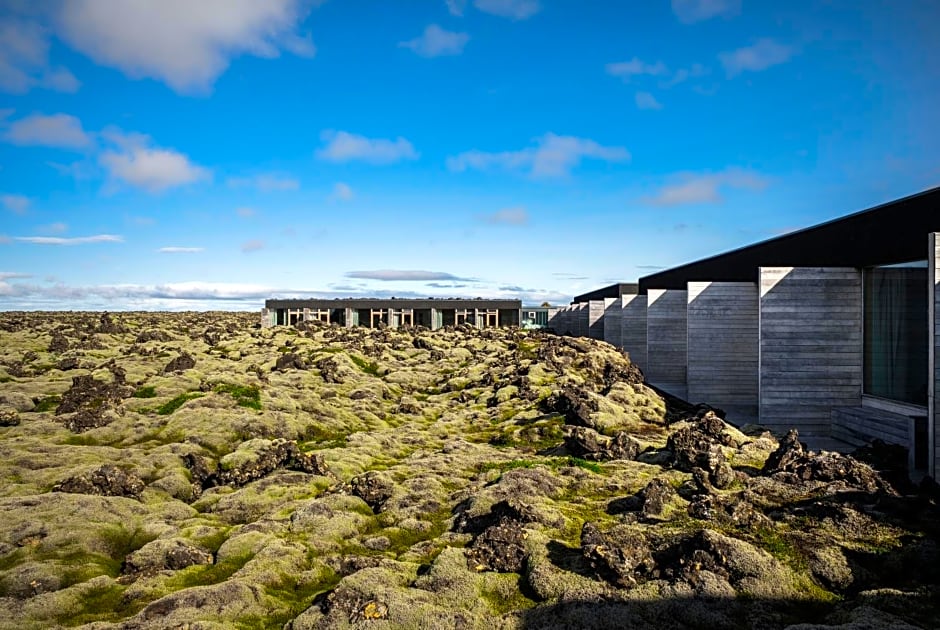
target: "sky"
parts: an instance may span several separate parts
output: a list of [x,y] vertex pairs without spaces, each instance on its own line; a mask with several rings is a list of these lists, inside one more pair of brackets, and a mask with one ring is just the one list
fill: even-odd
[[934,0],[794,0],[790,2],[743,0],[129,0],[0,0],[0,309],[255,310],[269,297],[504,297],[558,304],[584,292],[763,240],[940,185],[940,4]]

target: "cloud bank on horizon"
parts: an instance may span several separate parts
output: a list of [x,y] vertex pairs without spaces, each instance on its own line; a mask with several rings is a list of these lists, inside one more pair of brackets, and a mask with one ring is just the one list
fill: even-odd
[[776,5],[745,0],[660,0],[642,3],[565,3],[554,0],[437,0],[370,12],[337,0],[201,0],[197,12],[187,0],[142,1],[75,0],[65,3],[0,3],[0,309],[256,309],[266,297],[520,297],[527,303],[559,302],[617,279],[629,282],[652,272],[940,185],[935,105],[940,101],[940,76],[922,69],[940,66],[940,44],[926,25],[940,23],[940,6],[928,0],[847,5],[811,0]]

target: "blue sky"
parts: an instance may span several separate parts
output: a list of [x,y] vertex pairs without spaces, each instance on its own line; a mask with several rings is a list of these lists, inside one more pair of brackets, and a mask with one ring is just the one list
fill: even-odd
[[269,296],[502,296],[557,303],[612,282],[624,281],[940,185],[940,41],[934,34],[940,11],[936,1],[566,0],[417,0],[408,2],[267,0],[0,1],[0,309],[256,309]]

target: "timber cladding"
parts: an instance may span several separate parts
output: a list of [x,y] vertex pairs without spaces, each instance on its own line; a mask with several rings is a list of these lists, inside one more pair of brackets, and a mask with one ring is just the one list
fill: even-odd
[[687,374],[687,291],[670,289],[649,289],[647,296],[647,378],[652,384],[661,386],[672,385],[685,386]]
[[793,427],[806,434],[829,435],[831,408],[861,405],[863,353],[862,332],[862,273],[854,268],[818,268],[762,267],[760,271],[760,300],[759,304],[760,350],[759,386],[760,418],[763,425],[783,430]]
[[756,416],[758,408],[759,332],[759,298],[757,284],[749,282],[688,282],[688,401],[705,401],[730,411],[734,409],[750,416]]
[[621,342],[623,350],[629,354],[631,361],[646,373],[648,369],[647,322],[647,295],[625,295],[620,298],[621,310],[620,318],[621,328]]

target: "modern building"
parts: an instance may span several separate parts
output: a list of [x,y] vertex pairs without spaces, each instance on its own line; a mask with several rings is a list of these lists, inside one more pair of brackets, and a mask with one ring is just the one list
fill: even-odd
[[521,312],[521,327],[525,329],[541,329],[547,327],[550,318],[557,309],[552,307],[542,306],[523,306]]
[[396,328],[403,326],[423,326],[431,329],[467,324],[480,328],[502,326],[520,326],[521,300],[455,299],[271,299],[267,300],[261,314],[261,326],[293,325],[301,321],[319,321],[347,327],[360,326],[375,328],[381,325]]
[[604,339],[628,352],[652,384],[689,400],[726,408],[732,421],[755,421],[779,431],[796,427],[802,435],[858,446],[876,438],[908,447],[910,465],[935,477],[940,470],[940,418],[935,396],[940,386],[939,346],[940,342],[940,187],[759,243],[642,277],[633,293],[623,292],[621,283],[578,297],[573,304],[558,310],[549,325],[557,331]]

